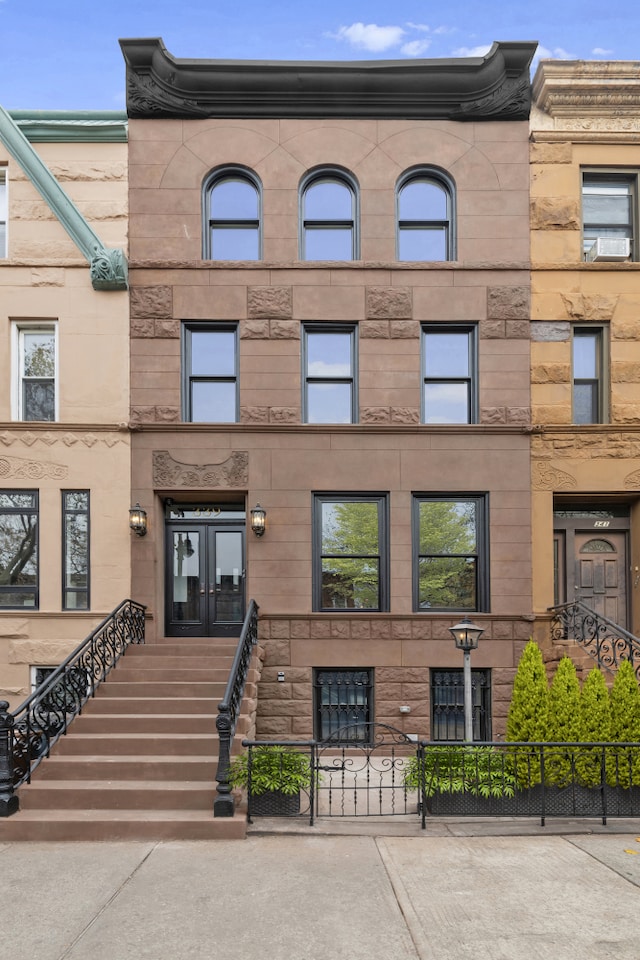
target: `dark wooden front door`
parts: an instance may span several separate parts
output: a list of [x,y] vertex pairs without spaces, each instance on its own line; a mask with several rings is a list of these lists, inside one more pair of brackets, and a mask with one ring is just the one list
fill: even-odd
[[626,588],[626,535],[622,533],[607,532],[606,534],[597,534],[593,531],[576,533],[575,540],[575,599],[580,600],[601,615],[622,626],[626,626],[627,597]]
[[239,636],[245,612],[244,524],[223,522],[172,522],[166,527],[166,636]]

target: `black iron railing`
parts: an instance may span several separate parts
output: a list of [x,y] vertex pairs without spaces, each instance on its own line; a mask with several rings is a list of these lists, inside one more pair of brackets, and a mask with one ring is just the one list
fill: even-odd
[[30,781],[32,773],[44,758],[48,757],[52,746],[67,730],[73,719],[82,712],[82,708],[130,645],[144,643],[145,635],[145,606],[129,599],[122,602],[38,687],[14,712],[8,712],[8,701],[0,701],[0,816],[7,816],[18,810],[18,799],[14,791],[22,784]]
[[554,615],[551,625],[551,639],[572,639],[582,646],[594,659],[599,667],[611,673],[615,672],[622,660],[630,660],[640,682],[640,640],[624,628],[596,612],[580,601],[576,601],[548,608]]
[[243,697],[252,654],[258,638],[258,606],[255,601],[251,600],[248,607],[223,700],[219,703],[216,724],[219,742],[218,765],[216,776],[217,786],[216,797],[214,801],[214,817],[232,817],[234,813],[234,802],[229,781],[229,768],[232,743]]

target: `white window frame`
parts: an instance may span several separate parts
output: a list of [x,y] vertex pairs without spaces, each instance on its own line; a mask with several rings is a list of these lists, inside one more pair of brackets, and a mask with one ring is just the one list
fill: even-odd
[[22,385],[23,352],[24,333],[53,333],[55,354],[54,365],[54,421],[40,421],[43,422],[59,422],[59,352],[58,325],[56,320],[44,320],[22,321],[12,321],[12,379],[11,402],[11,415],[13,421],[30,422],[23,419],[23,396]]

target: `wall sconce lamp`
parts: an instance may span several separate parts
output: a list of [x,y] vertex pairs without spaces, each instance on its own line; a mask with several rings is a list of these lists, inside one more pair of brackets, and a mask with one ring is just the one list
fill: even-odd
[[131,530],[141,537],[145,536],[147,532],[147,514],[137,501],[134,507],[131,507],[129,511],[129,525]]
[[251,528],[253,532],[257,537],[261,537],[264,535],[266,527],[266,512],[258,502],[255,507],[250,511],[251,517]]

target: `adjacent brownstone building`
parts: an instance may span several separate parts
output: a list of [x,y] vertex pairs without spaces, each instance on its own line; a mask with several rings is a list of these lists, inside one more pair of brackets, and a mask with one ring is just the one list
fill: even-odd
[[[384,721],[420,737],[462,737],[461,660],[448,629],[465,614],[485,630],[473,659],[476,739],[501,736],[515,664],[532,631],[530,474],[529,65],[536,44],[499,43],[484,59],[350,63],[257,63],[175,60],[158,40],[126,40],[130,160],[131,372],[133,496],[149,513],[149,535],[134,543],[132,595],[150,606],[149,637],[238,635],[249,597],[257,601],[266,659],[259,688],[258,735],[305,738],[365,720]],[[267,512],[264,537],[253,534],[250,511],[259,504]]]

